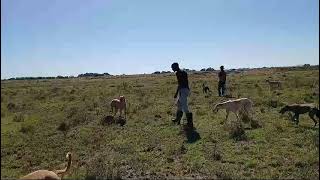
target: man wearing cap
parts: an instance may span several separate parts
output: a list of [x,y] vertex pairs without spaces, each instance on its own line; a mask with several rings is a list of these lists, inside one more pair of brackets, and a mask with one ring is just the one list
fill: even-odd
[[226,77],[226,72],[224,70],[224,66],[221,66],[220,69],[221,70],[218,74],[219,81],[218,84],[218,94],[220,97],[225,95],[225,91]]
[[179,124],[184,112],[187,118],[187,124],[188,128],[193,128],[193,121],[192,114],[189,110],[188,108],[188,104],[187,97],[189,96],[190,90],[188,80],[188,76],[186,72],[180,69],[178,63],[173,63],[171,66],[172,70],[177,73],[176,74],[176,75],[178,82],[178,86],[176,92],[174,96],[175,99],[178,98],[177,105],[176,119],[172,120],[173,122]]

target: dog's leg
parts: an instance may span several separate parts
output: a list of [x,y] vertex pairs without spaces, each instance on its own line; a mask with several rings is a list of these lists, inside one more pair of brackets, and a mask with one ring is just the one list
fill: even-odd
[[310,112],[309,110],[309,116],[314,122],[314,127],[316,127],[317,123],[316,119],[314,117],[315,113],[312,109]]
[[114,117],[115,117],[118,111],[118,109],[119,108],[115,107]]
[[299,123],[299,114],[297,113],[293,116],[295,117],[296,125],[300,124]]
[[238,113],[235,112],[235,114],[237,118],[238,121],[240,121],[240,119]]
[[227,122],[230,111],[228,110],[226,110],[226,118],[225,122]]

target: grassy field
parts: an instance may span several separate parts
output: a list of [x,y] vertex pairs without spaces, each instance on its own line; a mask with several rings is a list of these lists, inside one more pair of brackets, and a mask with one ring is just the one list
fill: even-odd
[[[73,154],[73,163],[70,171],[64,178],[94,179],[100,177],[117,178],[264,178],[319,179],[319,126],[313,127],[313,121],[306,115],[301,115],[299,127],[290,121],[288,114],[282,115],[278,113],[281,107],[288,103],[297,103],[312,102],[318,104],[319,100],[318,88],[319,80],[318,70],[288,71],[267,70],[228,75],[228,93],[236,97],[249,97],[254,103],[254,125],[244,121],[241,129],[237,128],[234,114],[230,115],[228,122],[221,124],[225,117],[225,111],[221,110],[215,114],[211,109],[214,103],[224,99],[217,97],[217,83],[216,74],[189,74],[191,90],[189,106],[194,115],[195,131],[190,134],[185,132],[182,127],[171,123],[176,108],[173,104],[173,98],[176,88],[176,79],[175,75],[154,75],[93,79],[77,79],[17,81],[1,81],[1,178],[16,178],[38,169],[59,169],[64,167],[66,163],[65,154],[70,150]],[[128,105],[128,116],[125,126],[114,125],[104,126],[99,122],[110,112],[109,101],[120,95],[125,95]],[[279,90],[270,90],[265,80],[269,78],[283,81],[283,87]],[[213,93],[207,97],[202,93],[202,82],[207,82]]]

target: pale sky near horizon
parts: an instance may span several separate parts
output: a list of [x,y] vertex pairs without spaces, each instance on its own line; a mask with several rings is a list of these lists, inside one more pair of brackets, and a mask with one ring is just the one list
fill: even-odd
[[170,66],[172,62],[178,62],[182,68],[197,69],[211,67],[218,69],[220,65],[224,65],[226,69],[246,67],[281,66],[287,66],[303,64],[319,64],[319,0],[201,0],[197,1],[185,0],[44,0],[1,0],[1,79],[13,77],[38,76],[76,75],[88,72],[118,74],[134,74],[151,73],[155,71],[171,70]]

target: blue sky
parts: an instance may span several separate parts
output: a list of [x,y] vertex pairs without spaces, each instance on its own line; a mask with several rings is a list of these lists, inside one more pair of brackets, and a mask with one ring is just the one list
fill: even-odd
[[119,74],[151,73],[158,70],[170,70],[171,63],[175,61],[179,62],[181,67],[198,70],[205,67],[212,67],[217,69],[221,64],[228,68],[275,66],[286,66],[302,64],[319,64],[319,0],[168,0],[20,0],[1,0],[1,78],[28,76],[42,76],[75,75],[88,72]]

